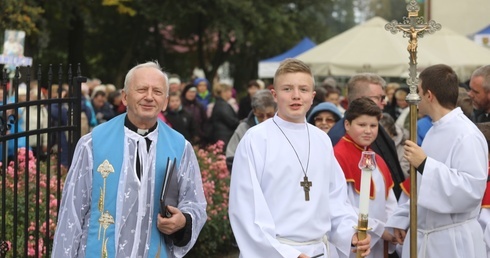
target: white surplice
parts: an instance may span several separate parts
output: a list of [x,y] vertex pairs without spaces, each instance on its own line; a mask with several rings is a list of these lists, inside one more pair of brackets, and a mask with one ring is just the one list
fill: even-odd
[[[160,194],[151,187],[155,175],[156,155],[156,150],[158,135],[158,128],[147,135],[152,142],[147,155],[140,155],[141,171],[141,182],[136,175],[136,153],[147,153],[146,141],[142,136],[125,127],[125,142],[123,163],[118,190],[115,238],[116,257],[147,257],[149,246],[151,227],[156,227],[156,221],[152,222],[153,210],[159,207],[153,207],[154,194]],[[74,159],[65,182],[52,253],[52,257],[85,257],[85,253],[90,215],[91,204],[93,163],[92,138],[90,133],[80,139],[75,150]],[[192,218],[192,238],[186,246],[180,247],[171,245],[168,257],[182,257],[188,252],[195,242],[199,233],[207,218],[206,212],[206,203],[202,189],[201,175],[194,151],[189,142],[185,141],[186,144],[177,174],[179,186],[179,203],[178,208],[184,213],[190,214]]]
[[[397,201],[392,188],[389,192],[388,197],[386,197],[386,193],[385,180],[380,171],[377,169],[372,172],[372,177],[374,188],[375,199],[369,199],[369,211],[368,226],[372,229],[368,232],[371,236],[371,252],[368,258],[374,258],[383,257],[384,253],[384,241],[381,237],[385,229],[385,223],[397,207]],[[358,211],[360,195],[355,189],[352,183],[348,183],[348,193],[349,199],[357,213]],[[394,245],[390,245],[389,249],[390,253],[394,251],[395,247]],[[349,257],[355,258],[357,254],[353,253]]]
[[[312,256],[324,253],[324,257],[336,257],[335,247],[330,245],[328,249],[320,240],[326,234],[329,241],[339,248],[341,257],[348,256],[351,251],[351,240],[355,231],[352,226],[357,225],[357,215],[348,202],[345,177],[334,155],[331,141],[323,131],[307,123],[291,123],[285,121],[276,115],[274,118],[266,121],[249,129],[238,145],[235,155],[231,180],[229,207],[230,220],[240,251],[240,257],[252,258],[259,257],[287,257],[296,258],[302,253]],[[308,165],[307,175],[312,184],[309,194],[310,200],[305,202],[305,191],[299,184],[303,180],[304,174],[299,161],[291,145],[273,121],[280,126],[294,147],[305,169]],[[312,145],[308,164],[308,145]],[[309,143],[306,126],[308,126],[310,137]]]
[[[462,112],[459,106],[435,122],[427,134],[422,144],[422,148],[427,156],[422,175],[417,172],[418,204],[417,242],[418,258],[431,257],[460,258],[480,258],[486,255],[481,226],[477,220],[481,205],[482,198],[486,187],[488,159],[488,152],[486,140],[480,131]],[[409,227],[409,200],[399,206],[387,223],[390,227],[406,229]],[[404,244],[402,258],[409,257],[410,233],[408,232]]]
[[490,208],[482,208],[478,219],[482,227],[484,235],[484,239],[486,246],[486,252],[487,258],[490,258]]

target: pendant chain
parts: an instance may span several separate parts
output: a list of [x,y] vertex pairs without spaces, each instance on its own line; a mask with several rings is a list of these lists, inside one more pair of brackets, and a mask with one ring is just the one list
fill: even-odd
[[272,119],[274,123],[279,129],[287,140],[290,145],[295,153],[298,160],[305,176],[306,177],[307,177],[308,167],[309,167],[310,151],[310,136],[308,126],[306,123],[306,127],[308,135],[308,154],[307,158],[306,171],[305,169],[303,166],[303,165],[296,150],[289,139],[281,128],[276,122],[274,118],[272,118]]

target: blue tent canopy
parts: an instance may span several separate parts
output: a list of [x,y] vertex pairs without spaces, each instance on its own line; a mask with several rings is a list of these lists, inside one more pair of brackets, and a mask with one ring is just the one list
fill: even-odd
[[274,75],[278,67],[280,62],[288,58],[293,58],[312,48],[317,45],[307,37],[305,37],[296,45],[292,48],[285,52],[279,55],[263,60],[259,61],[259,78],[272,78]]
[[475,33],[476,34],[490,34],[490,25],[481,30]]
[[299,43],[289,50],[279,55],[260,61],[263,62],[280,62],[288,58],[292,58],[297,56],[302,53],[316,46],[316,44],[307,37],[304,38],[304,39],[299,42]]
[[473,35],[473,40],[478,44],[482,46],[490,48],[490,25],[488,25],[488,26],[477,32]]

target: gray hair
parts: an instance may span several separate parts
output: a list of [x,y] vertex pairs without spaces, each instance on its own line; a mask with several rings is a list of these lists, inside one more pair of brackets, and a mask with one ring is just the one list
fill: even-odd
[[358,98],[369,95],[369,84],[375,84],[379,85],[384,89],[386,85],[386,81],[383,78],[376,74],[370,73],[363,73],[352,76],[347,84],[348,94],[348,101],[349,103]]
[[162,69],[157,60],[153,61],[149,61],[135,66],[131,69],[130,69],[126,75],[124,83],[124,91],[127,92],[129,87],[129,83],[130,83],[133,77],[135,70],[142,68],[154,68],[160,71],[162,74],[164,78],[166,85],[166,95],[168,96],[169,91],[168,82],[168,76]]
[[252,98],[251,103],[252,109],[258,109],[263,110],[267,108],[268,107],[273,107],[275,111],[276,109],[277,103],[275,102],[270,90],[266,89],[262,90],[260,90],[255,93]]
[[483,77],[483,84],[482,86],[486,93],[490,91],[490,65],[487,65],[485,66],[480,67],[474,71],[471,77],[472,78],[479,77]]
[[382,116],[379,122],[384,129],[391,135],[396,136],[397,134],[396,128],[395,121],[389,113],[382,113]]

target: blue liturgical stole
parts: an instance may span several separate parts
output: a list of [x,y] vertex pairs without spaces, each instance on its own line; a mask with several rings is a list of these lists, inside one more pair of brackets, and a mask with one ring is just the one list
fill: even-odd
[[[93,159],[92,186],[90,216],[86,252],[86,257],[116,257],[115,235],[116,209],[119,179],[123,166],[125,142],[124,123],[126,114],[122,114],[94,128],[92,132]],[[158,119],[158,135],[156,155],[156,170],[153,185],[154,193],[152,221],[150,237],[150,248],[148,257],[167,257],[165,242],[162,233],[158,230],[157,225],[160,202],[160,194],[165,176],[167,157],[171,159],[177,158],[176,172],[184,151],[185,141],[183,136],[169,127]]]

